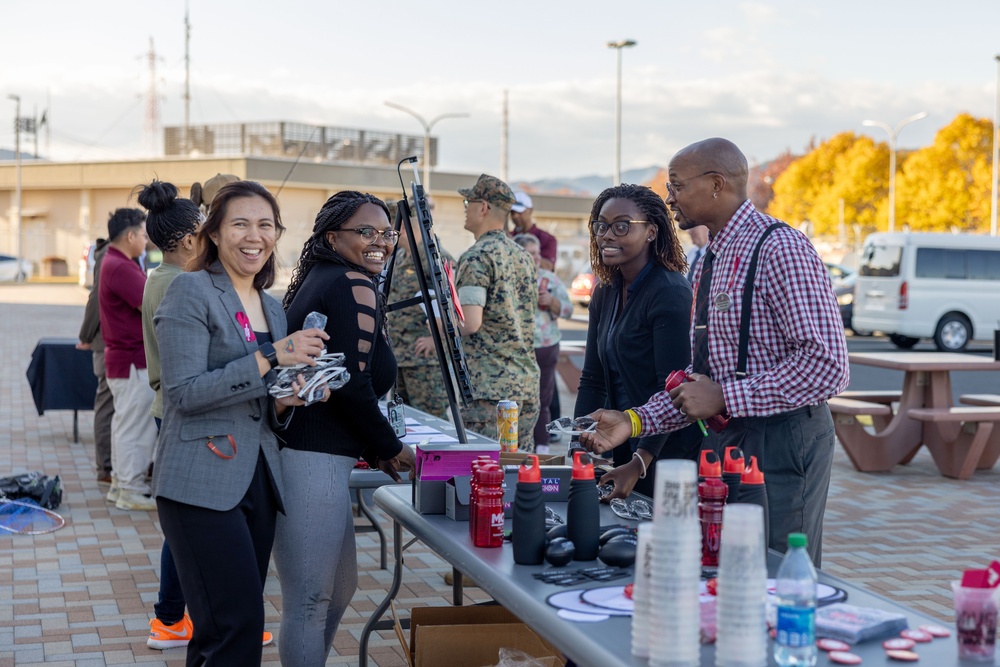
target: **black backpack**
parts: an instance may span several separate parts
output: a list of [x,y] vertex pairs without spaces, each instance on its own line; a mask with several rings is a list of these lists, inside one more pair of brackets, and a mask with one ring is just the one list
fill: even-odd
[[60,476],[50,477],[39,471],[35,471],[13,476],[0,478],[0,494],[12,500],[23,499],[28,499],[32,500],[42,507],[51,510],[58,508],[61,503],[62,495],[61,481]]

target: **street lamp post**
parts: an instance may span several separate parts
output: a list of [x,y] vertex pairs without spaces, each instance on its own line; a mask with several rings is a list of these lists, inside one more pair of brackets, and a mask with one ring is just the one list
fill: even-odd
[[430,193],[430,133],[435,124],[441,120],[448,118],[462,118],[469,117],[469,113],[447,113],[439,115],[428,122],[419,114],[411,109],[402,105],[389,101],[385,101],[385,105],[404,112],[412,116],[417,119],[424,129],[424,145],[423,186],[426,193]]
[[15,275],[19,278],[22,274],[22,255],[21,236],[22,214],[22,185],[20,140],[21,132],[20,99],[18,95],[11,94],[7,97],[15,102],[15,154],[16,176],[15,203],[16,211],[15,215],[16,253],[17,268]]
[[995,106],[992,170],[991,193],[991,223],[990,230],[991,236],[997,236],[998,232],[998,177],[1000,177],[1000,55],[996,55],[995,59],[997,63],[997,79],[995,93]]
[[612,186],[616,186],[620,184],[621,176],[621,93],[622,71],[622,49],[635,46],[637,42],[633,40],[621,40],[616,42],[612,41],[607,43],[607,47],[615,49],[617,53],[616,105],[616,118],[614,148],[615,157],[613,181]]
[[863,120],[862,125],[872,127],[880,127],[888,133],[889,139],[889,195],[888,229],[890,233],[895,231],[895,185],[896,163],[896,144],[898,135],[902,128],[913,122],[929,116],[927,112],[920,112],[902,120],[894,128],[885,122],[873,120]]

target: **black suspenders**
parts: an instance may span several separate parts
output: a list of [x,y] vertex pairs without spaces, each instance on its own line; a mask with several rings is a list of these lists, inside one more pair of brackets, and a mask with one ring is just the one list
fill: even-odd
[[763,244],[772,231],[781,226],[789,226],[782,222],[775,222],[767,228],[755,246],[744,285],[742,301],[738,349],[738,360],[736,372],[737,379],[742,379],[746,377],[751,317],[751,306],[755,279],[760,251]]

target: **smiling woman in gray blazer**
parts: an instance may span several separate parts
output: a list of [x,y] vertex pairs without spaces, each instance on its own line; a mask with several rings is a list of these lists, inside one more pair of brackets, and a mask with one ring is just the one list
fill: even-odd
[[264,619],[262,596],[278,511],[282,510],[282,480],[275,429],[284,428],[298,399],[270,399],[267,386],[276,365],[309,364],[323,351],[327,334],[316,328],[286,336],[286,321],[280,304],[264,291],[274,283],[274,248],[282,228],[276,199],[256,182],[240,181],[224,186],[214,198],[208,218],[198,233],[200,251],[189,271],[173,280],[154,318],[161,359],[164,412],[154,470],[154,488],[162,529],[171,548],[195,630],[187,654],[187,665],[260,665]]

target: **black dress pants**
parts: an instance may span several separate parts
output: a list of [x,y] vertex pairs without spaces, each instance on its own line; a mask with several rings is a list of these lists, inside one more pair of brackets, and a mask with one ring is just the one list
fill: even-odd
[[242,500],[230,511],[218,511],[157,497],[160,522],[173,555],[194,628],[193,638],[188,646],[187,667],[222,667],[260,665],[262,657],[262,635],[264,627],[263,591],[275,530],[277,502],[266,463],[262,454],[258,459],[256,472]]

